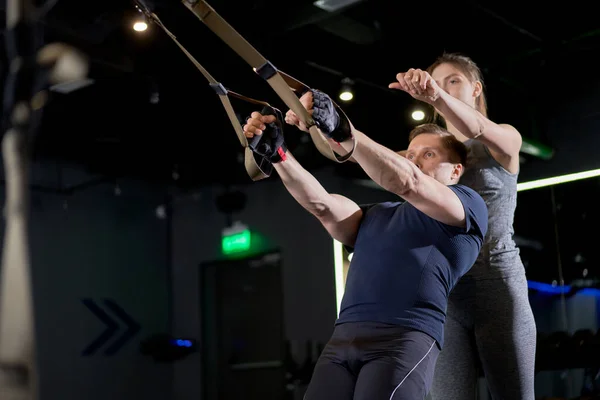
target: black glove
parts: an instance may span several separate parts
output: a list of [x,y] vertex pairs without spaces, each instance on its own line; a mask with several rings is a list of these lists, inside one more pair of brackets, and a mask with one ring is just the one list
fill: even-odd
[[352,137],[349,122],[344,116],[340,116],[335,107],[334,103],[328,95],[315,89],[311,89],[313,96],[313,118],[324,135],[329,138],[334,140],[339,143],[343,142]]
[[266,128],[261,135],[255,135],[249,142],[249,146],[253,152],[268,159],[272,163],[276,163],[282,161],[282,158],[287,150],[287,148],[284,140],[282,123],[283,119],[282,113],[277,109],[266,105],[261,112],[262,116],[271,115],[275,115],[277,119],[273,123],[265,124]]

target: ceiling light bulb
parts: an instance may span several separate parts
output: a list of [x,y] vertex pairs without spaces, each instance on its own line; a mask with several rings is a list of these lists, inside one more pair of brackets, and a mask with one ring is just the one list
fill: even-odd
[[420,121],[424,119],[425,117],[425,115],[423,111],[417,110],[412,112],[412,118],[416,121]]
[[145,31],[148,27],[147,23],[142,21],[139,21],[134,23],[133,28],[135,31],[140,32]]

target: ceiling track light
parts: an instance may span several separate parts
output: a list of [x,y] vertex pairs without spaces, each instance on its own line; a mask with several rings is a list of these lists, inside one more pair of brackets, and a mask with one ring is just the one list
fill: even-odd
[[344,101],[348,101],[352,100],[354,96],[353,91],[353,89],[354,81],[349,78],[344,78],[341,82],[341,87],[339,96],[340,100]]

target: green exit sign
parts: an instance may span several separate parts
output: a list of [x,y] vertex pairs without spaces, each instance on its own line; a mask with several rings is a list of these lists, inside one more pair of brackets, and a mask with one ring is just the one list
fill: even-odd
[[251,243],[251,233],[249,229],[244,229],[242,231],[222,236],[222,252],[226,255],[247,251],[250,249]]

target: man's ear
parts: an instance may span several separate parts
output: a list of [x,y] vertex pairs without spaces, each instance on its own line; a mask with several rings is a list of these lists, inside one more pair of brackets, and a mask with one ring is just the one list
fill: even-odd
[[454,181],[455,178],[457,182],[459,181],[464,171],[464,167],[463,165],[459,163],[460,164],[455,164],[452,171],[451,177]]

